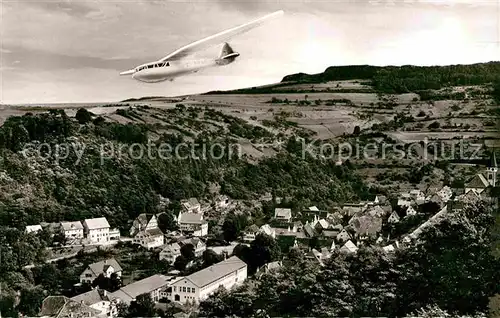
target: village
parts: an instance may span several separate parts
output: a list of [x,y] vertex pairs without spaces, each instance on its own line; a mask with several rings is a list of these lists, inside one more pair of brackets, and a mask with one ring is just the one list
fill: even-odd
[[[491,193],[496,186],[498,168],[494,152],[483,172],[472,176],[463,188],[444,187],[425,190],[414,189],[387,195],[376,195],[373,200],[348,203],[323,209],[313,206],[297,211],[285,206],[287,198],[274,197],[270,192],[260,198],[260,202],[273,202],[274,214],[264,222],[255,223],[250,220],[247,226],[238,233],[235,241],[221,243],[212,239],[209,223],[220,226],[229,215],[242,215],[242,204],[224,195],[219,195],[210,202],[192,198],[181,201],[181,210],[174,218],[177,230],[166,232],[161,231],[158,220],[162,215],[140,214],[133,222],[127,234],[112,228],[105,217],[63,222],[56,224],[40,224],[27,226],[25,231],[35,234],[48,227],[63,237],[64,247],[88,246],[100,249],[110,249],[120,244],[128,244],[136,248],[155,252],[159,260],[172,266],[167,273],[157,273],[139,280],[122,280],[124,270],[116,258],[105,258],[88,265],[79,277],[79,285],[92,286],[90,290],[70,298],[59,295],[48,295],[43,302],[40,315],[44,317],[60,317],[75,312],[82,316],[97,317],[117,317],[120,304],[130,305],[141,295],[149,295],[159,308],[169,303],[184,309],[178,316],[183,317],[221,287],[229,290],[249,279],[258,280],[263,273],[281,266],[282,260],[266,263],[251,273],[247,265],[234,251],[240,246],[248,246],[262,235],[276,241],[284,254],[294,248],[321,266],[336,251],[343,253],[356,253],[361,245],[379,246],[381,253],[394,253],[397,249],[410,248],[424,228],[446,217],[447,211],[459,211],[465,205],[481,201],[497,204]],[[213,264],[184,276],[183,271],[193,266],[195,260],[204,257],[207,250],[219,256]],[[110,284],[117,283],[114,292],[101,287],[103,280]]]

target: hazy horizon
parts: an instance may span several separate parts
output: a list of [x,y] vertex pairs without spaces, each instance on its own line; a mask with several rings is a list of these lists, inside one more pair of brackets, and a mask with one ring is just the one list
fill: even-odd
[[[145,96],[175,96],[264,85],[279,82],[284,76],[295,73],[320,73],[330,66],[353,65],[418,65],[422,66],[435,65],[470,64],[500,60],[500,1],[494,0],[477,2],[456,0],[440,1],[329,1],[287,2],[265,1],[195,1],[189,2],[140,0],[132,2],[58,1],[35,2],[18,0],[2,2],[2,32],[0,92],[0,104],[27,104],[112,102]],[[173,82],[147,84],[118,76],[119,72],[162,57],[181,46],[280,9],[286,11],[283,17],[233,39],[230,44],[241,55],[235,64],[204,70],[197,74],[178,78]],[[215,57],[220,46],[199,54],[205,57]]]

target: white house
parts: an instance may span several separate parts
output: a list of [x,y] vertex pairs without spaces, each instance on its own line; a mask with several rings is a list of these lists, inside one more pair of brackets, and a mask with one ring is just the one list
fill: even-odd
[[152,228],[154,229],[149,229],[138,232],[133,239],[132,243],[134,244],[138,244],[148,249],[150,249],[158,247],[164,245],[164,235],[160,229],[158,228]]
[[277,237],[276,236],[275,228],[274,230],[270,225],[266,224],[261,226],[259,232],[271,236],[273,238]]
[[216,205],[217,208],[221,208],[222,209],[228,207],[230,202],[228,197],[225,195],[219,195],[216,199],[215,201]]
[[86,237],[90,242],[96,244],[101,244],[109,242],[109,235],[110,225],[105,217],[99,217],[101,218],[85,219],[83,225],[85,229]]
[[84,228],[81,223],[80,221],[75,221],[73,222],[61,222],[61,229],[66,239],[70,240],[79,239],[83,239],[84,237]]
[[246,228],[243,233],[243,241],[246,242],[250,242],[254,241],[256,237],[259,232],[259,228],[257,225],[253,224],[252,225]]
[[242,284],[247,277],[247,265],[237,257],[234,256],[183,278],[179,278],[171,284],[171,300],[180,303],[184,303],[188,302],[197,303],[206,299],[211,294],[215,292],[219,287],[223,287],[229,290],[235,286]]
[[79,303],[82,303],[88,306],[101,312],[101,315],[108,317],[117,317],[117,312],[116,301],[112,301],[108,296],[108,292],[106,290],[97,288],[70,298],[72,300]]
[[194,236],[202,237],[208,235],[208,222],[203,220],[203,215],[199,213],[179,213],[177,220],[179,228],[182,232],[186,232],[190,233]]
[[277,208],[275,209],[274,218],[277,220],[285,222],[291,222],[292,216],[292,214],[291,209],[287,208]]
[[113,273],[116,273],[117,277],[121,277],[122,269],[118,262],[113,258],[93,263],[87,266],[80,276],[80,283],[90,283],[101,274],[105,277],[110,278]]
[[42,229],[41,225],[37,224],[39,225],[30,225],[26,226],[25,231],[27,233],[39,233],[37,232],[42,231]]
[[395,211],[389,216],[388,221],[390,223],[398,223],[400,220],[400,218],[398,214]]
[[356,253],[358,249],[358,247],[350,240],[349,240],[340,248],[340,252],[349,253]]
[[181,250],[180,252],[181,246],[177,243],[173,243],[165,246],[162,251],[160,251],[159,255],[159,259],[161,260],[165,260],[171,264],[173,264],[174,263],[176,258],[181,255]]
[[408,206],[410,207],[407,207],[406,212],[406,216],[412,216],[417,214],[417,212],[412,206]]

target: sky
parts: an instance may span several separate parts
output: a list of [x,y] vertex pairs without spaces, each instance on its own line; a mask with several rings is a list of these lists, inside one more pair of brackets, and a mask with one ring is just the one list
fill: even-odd
[[[322,72],[327,66],[360,64],[383,65],[432,65],[465,64],[500,60],[500,0],[285,0],[107,0],[103,1],[89,0],[1,0],[0,5],[0,103],[17,103],[113,102],[132,97],[151,96],[172,96],[255,86],[278,82],[286,75],[299,72],[310,73]],[[203,70],[196,74],[178,78],[174,82],[144,83],[117,74],[143,63],[154,61],[191,42],[252,20],[277,10],[285,10],[285,15],[249,32],[232,39],[229,44],[242,55],[230,65]],[[195,58],[210,58],[218,56],[219,46],[200,53]]]

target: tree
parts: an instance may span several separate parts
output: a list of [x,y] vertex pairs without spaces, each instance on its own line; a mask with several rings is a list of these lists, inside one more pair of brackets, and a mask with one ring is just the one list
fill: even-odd
[[256,236],[255,241],[252,241],[250,249],[251,249],[251,257],[249,261],[249,272],[253,273],[257,268],[267,263],[274,261],[278,259],[281,253],[279,246],[275,240],[272,237],[262,233],[261,233]]
[[126,317],[132,318],[135,317],[155,317],[157,313],[154,302],[149,294],[142,294],[137,296],[135,301],[132,301],[128,309],[128,313]]
[[247,225],[247,221],[246,216],[242,215],[229,214],[226,217],[222,227],[224,239],[229,242],[236,240],[240,235]]
[[31,316],[32,317],[37,316],[40,310],[43,300],[45,296],[42,288],[36,287],[37,288],[25,289],[22,290],[19,304],[17,308],[20,312],[27,316]]
[[80,124],[85,124],[88,122],[92,121],[92,117],[90,112],[89,112],[84,108],[80,108],[76,113],[75,117]]
[[177,257],[174,263],[174,268],[177,270],[181,271],[185,270],[187,265],[190,262],[182,255],[181,255]]
[[218,254],[212,250],[210,249],[208,249],[203,252],[202,257],[204,266],[207,267],[217,263],[223,260],[223,256]]
[[194,259],[195,257],[195,248],[193,244],[189,243],[189,244],[183,244],[180,250],[181,254],[188,262]]
[[167,233],[171,231],[174,231],[178,229],[178,225],[175,221],[172,213],[166,212],[162,213],[158,215],[157,223],[158,221],[158,226],[163,233]]

